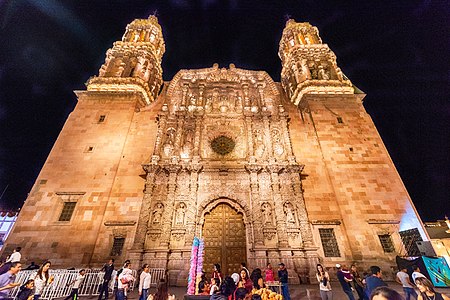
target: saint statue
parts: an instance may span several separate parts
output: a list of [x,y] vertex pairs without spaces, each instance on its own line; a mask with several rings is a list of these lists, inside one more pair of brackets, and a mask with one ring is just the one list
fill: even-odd
[[264,224],[272,224],[272,211],[271,207],[269,203],[263,203],[262,207]]
[[180,203],[176,211],[175,220],[175,224],[179,225],[183,225],[184,224],[185,210],[186,207],[184,203]]
[[152,213],[152,223],[155,224],[159,224],[161,221],[164,207],[163,206],[161,203],[157,203]]
[[295,217],[293,209],[291,204],[290,203],[286,203],[284,207],[285,209],[286,219],[287,223],[294,224],[295,224]]

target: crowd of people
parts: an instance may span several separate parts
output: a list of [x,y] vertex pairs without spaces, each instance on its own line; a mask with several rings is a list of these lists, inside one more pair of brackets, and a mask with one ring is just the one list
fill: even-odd
[[[420,271],[419,267],[413,265],[412,283],[406,267],[402,267],[396,275],[396,281],[403,286],[404,297],[393,289],[389,288],[387,284],[382,278],[382,272],[380,267],[371,265],[369,274],[365,273],[361,276],[354,264],[349,269],[336,263],[337,274],[336,275],[344,293],[345,293],[349,300],[355,300],[355,291],[359,300],[408,300],[412,299],[425,300],[450,300],[450,298],[443,294],[441,294],[434,290],[433,284]],[[322,300],[332,300],[333,296],[330,281],[330,277],[328,273],[321,264],[317,264],[317,279],[319,282],[320,295]]]
[[270,299],[283,299],[290,300],[288,284],[288,272],[284,263],[279,263],[278,275],[279,283],[283,297],[276,295],[274,283],[275,281],[275,273],[269,262],[263,272],[260,268],[256,268],[250,273],[245,262],[241,263],[239,273],[234,273],[230,276],[223,276],[219,264],[214,264],[212,274],[209,280],[204,272],[198,286],[198,295],[210,295],[210,300],[258,300],[262,299],[262,294],[267,292]]
[[[245,263],[241,263],[239,273],[234,273],[230,276],[223,276],[219,263],[215,264],[209,280],[204,271],[198,286],[198,295],[209,295],[211,300],[259,300],[263,299],[284,300],[290,300],[288,281],[288,272],[284,263],[279,263],[277,273],[269,262],[265,269],[256,268],[250,273]],[[419,267],[414,266],[411,278],[408,273],[406,267],[402,267],[396,275],[396,281],[403,287],[404,297],[393,289],[389,288],[382,278],[382,270],[377,266],[370,266],[370,273],[359,274],[356,265],[351,265],[350,270],[344,265],[336,264],[337,271],[336,276],[344,292],[349,300],[355,300],[355,293],[360,300],[450,300],[449,297],[436,291],[431,281],[421,272]],[[143,265],[136,279],[131,269],[131,262],[127,259],[119,270],[115,271],[114,259],[110,259],[101,269],[104,273],[102,280],[99,285],[99,293],[98,300],[108,299],[111,280],[115,277],[114,286],[114,296],[116,300],[126,300],[130,289],[134,285],[138,285],[139,300],[175,300],[175,296],[169,294],[168,289],[167,275],[159,281],[155,295],[149,293],[152,280],[148,263]],[[25,269],[31,270],[37,269],[25,283],[21,285],[15,300],[38,300],[43,293],[44,289],[53,283],[55,277],[50,275],[51,261],[46,261],[40,267],[33,263]],[[20,247],[17,247],[5,263],[0,266],[0,299],[9,299],[10,290],[20,285],[16,280],[16,276],[22,269]],[[322,300],[333,300],[333,294],[330,275],[322,264],[317,264],[316,277],[319,284],[320,296]],[[66,284],[71,287],[71,292],[64,300],[78,299],[78,291],[84,280],[86,271],[82,268],[73,280]]]

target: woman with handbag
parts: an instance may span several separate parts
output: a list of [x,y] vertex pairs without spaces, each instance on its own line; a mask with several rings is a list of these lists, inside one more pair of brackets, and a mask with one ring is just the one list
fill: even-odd
[[319,283],[320,295],[322,300],[331,300],[333,299],[331,287],[330,282],[330,278],[328,272],[326,272],[321,264],[317,264],[317,272],[316,276]]

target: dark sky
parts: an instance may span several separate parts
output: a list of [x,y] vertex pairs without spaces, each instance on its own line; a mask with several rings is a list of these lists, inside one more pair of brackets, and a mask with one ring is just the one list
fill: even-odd
[[281,63],[277,55],[279,40],[288,16],[302,22],[307,21],[318,27],[323,41],[336,53],[338,64],[351,81],[367,94],[364,105],[377,127],[421,217],[426,221],[442,219],[450,210],[450,1],[369,1],[347,1],[343,4],[327,1],[289,1],[257,2],[204,0],[200,1],[175,0],[169,1],[105,1],[0,0],[0,194],[0,207],[11,209],[20,207],[26,198],[68,115],[77,103],[72,90],[85,89],[84,83],[90,76],[98,74],[98,70],[104,60],[106,50],[111,47],[113,42],[121,39],[127,24],[136,18],[145,18],[156,11],[162,28],[167,49],[163,59],[164,80],[169,81],[179,69],[209,67],[216,62],[222,67],[232,63],[241,68],[267,71],[276,82],[280,80]]

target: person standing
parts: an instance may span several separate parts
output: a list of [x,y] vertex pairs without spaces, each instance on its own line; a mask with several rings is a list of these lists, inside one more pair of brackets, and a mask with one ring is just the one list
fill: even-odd
[[103,294],[106,295],[104,299],[108,299],[109,293],[109,284],[111,280],[113,271],[114,271],[114,259],[110,259],[102,268],[101,271],[104,271],[105,273],[103,277],[103,283],[101,283],[100,288],[98,300],[102,299]]
[[322,300],[332,300],[333,298],[330,281],[330,278],[328,272],[326,272],[321,264],[317,264],[316,270],[317,270],[316,276],[319,283],[320,295]]
[[282,285],[281,285],[283,297],[283,300],[291,300],[288,286],[288,272],[286,268],[284,263],[279,263],[278,277]]
[[337,277],[341,285],[344,292],[350,300],[355,300],[351,287],[347,279],[342,271],[341,265],[340,264],[336,264],[337,272]]
[[49,270],[51,265],[51,261],[47,261],[42,264],[42,265],[37,272],[34,278],[35,288],[34,296],[34,300],[38,300],[41,296],[43,292],[45,287],[53,282],[54,278],[54,276],[50,276],[49,274]]
[[8,265],[10,266],[9,270],[1,275],[0,276],[0,299],[9,299],[9,294],[12,288],[13,288],[20,285],[20,283],[15,283],[16,278],[16,274],[21,270],[21,265],[19,262],[15,262]]
[[128,262],[126,263],[125,263],[123,268],[122,271],[118,277],[118,289],[116,294],[116,298],[119,300],[125,300],[127,297],[127,292],[130,285],[135,279],[132,275],[131,264],[132,263]]
[[63,300],[67,300],[71,299],[76,300],[78,299],[78,290],[82,283],[83,283],[85,276],[85,269],[81,269],[79,272],[79,273],[76,278],[71,282],[66,285],[68,286],[72,284],[73,284],[72,289],[72,290],[69,296],[68,296]]
[[217,263],[213,265],[213,271],[211,279],[212,278],[218,278],[221,283],[222,281],[222,277],[220,264]]
[[398,283],[402,285],[406,300],[410,300],[412,295],[412,298],[417,299],[417,295],[414,289],[414,285],[411,282],[409,278],[409,274],[407,273],[407,269],[406,267],[402,267],[398,273],[396,275],[396,279],[395,279]]
[[382,273],[380,267],[376,266],[371,266],[370,268],[372,275],[367,277],[366,280],[366,293],[369,298],[373,290],[378,287],[387,286],[387,284],[381,279],[382,275]]
[[357,269],[355,264],[352,264],[350,269],[353,279],[354,286],[357,292],[359,299],[360,300],[368,299],[364,292],[364,285],[362,281],[362,279]]
[[21,255],[20,250],[21,252],[21,247],[16,247],[13,251],[13,252],[5,262],[0,268],[0,275],[5,273],[9,271],[12,263],[19,262],[21,261]]
[[414,283],[415,283],[416,279],[422,277],[426,278],[426,276],[425,275],[421,273],[420,268],[416,265],[413,266],[413,271],[412,276],[411,276]]
[[150,288],[151,280],[151,276],[149,272],[149,266],[148,264],[144,264],[143,267],[143,269],[140,275],[139,286],[139,300],[147,300],[149,288]]
[[275,280],[274,272],[272,268],[271,263],[268,263],[266,268],[264,272],[265,274],[265,282],[274,282]]

